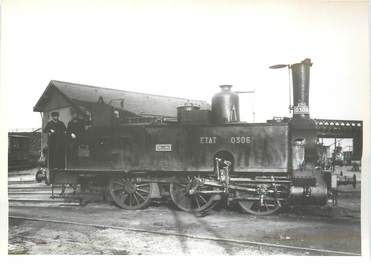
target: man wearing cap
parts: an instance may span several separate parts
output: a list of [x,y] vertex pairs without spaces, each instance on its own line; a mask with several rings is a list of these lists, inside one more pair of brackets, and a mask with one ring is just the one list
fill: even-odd
[[63,168],[65,163],[65,143],[64,139],[65,137],[66,127],[63,122],[59,120],[59,112],[52,112],[51,115],[52,118],[47,124],[43,130],[44,133],[48,133],[48,142],[49,164],[49,168]]
[[76,110],[72,109],[71,112],[72,118],[69,122],[67,126],[67,138],[69,142],[68,147],[68,162],[72,164],[73,165],[78,165],[78,147],[80,143],[81,145],[81,135],[84,133],[85,129],[85,125],[88,125],[87,124],[82,117],[82,115],[78,113],[77,112]]

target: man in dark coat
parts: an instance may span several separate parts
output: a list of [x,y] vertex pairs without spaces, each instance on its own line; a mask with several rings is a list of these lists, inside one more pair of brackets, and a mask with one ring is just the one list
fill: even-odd
[[69,122],[67,126],[68,151],[68,161],[73,167],[73,165],[77,165],[79,164],[78,157],[78,147],[80,143],[81,145],[81,137],[85,130],[85,127],[86,123],[79,115],[75,110],[71,111],[72,118]]
[[49,166],[51,168],[63,168],[65,164],[65,137],[66,127],[63,122],[59,120],[59,112],[51,112],[52,119],[47,124],[43,130],[44,133],[48,133],[48,144]]

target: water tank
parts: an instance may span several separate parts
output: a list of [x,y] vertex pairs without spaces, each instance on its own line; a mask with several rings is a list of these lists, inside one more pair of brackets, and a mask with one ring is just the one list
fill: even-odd
[[220,85],[221,91],[213,96],[212,101],[212,113],[211,119],[214,124],[223,124],[235,122],[240,122],[239,109],[239,95],[231,91],[231,85]]

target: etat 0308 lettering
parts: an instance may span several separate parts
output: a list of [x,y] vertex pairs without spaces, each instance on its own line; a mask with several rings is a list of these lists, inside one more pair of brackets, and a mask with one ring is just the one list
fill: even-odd
[[[251,137],[249,136],[233,136],[228,140],[233,144],[250,144],[251,142]],[[200,143],[203,144],[215,144],[218,142],[218,138],[214,136],[212,137],[208,137],[202,136],[204,137],[200,137]]]
[[250,144],[251,142],[251,137],[249,136],[234,136],[230,138],[230,142],[233,144]]

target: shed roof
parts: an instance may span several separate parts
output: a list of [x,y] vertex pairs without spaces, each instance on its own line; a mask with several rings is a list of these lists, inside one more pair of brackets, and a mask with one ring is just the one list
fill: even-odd
[[72,104],[91,103],[96,103],[101,96],[105,103],[109,103],[113,106],[120,107],[120,100],[124,99],[124,109],[137,115],[157,115],[171,117],[176,117],[177,107],[183,105],[188,102],[194,105],[200,106],[201,109],[210,109],[210,105],[205,101],[190,99],[157,95],[121,90],[85,85],[61,81],[51,80],[44,92],[34,107],[34,111],[39,112],[49,111],[46,108],[47,103],[55,92],[59,92],[66,100]]

